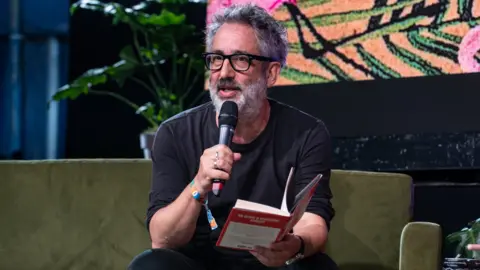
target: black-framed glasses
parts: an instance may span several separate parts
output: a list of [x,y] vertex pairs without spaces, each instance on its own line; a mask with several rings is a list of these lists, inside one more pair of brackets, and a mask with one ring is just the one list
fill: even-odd
[[271,62],[277,61],[278,60],[268,57],[255,55],[243,53],[237,53],[228,55],[224,55],[219,53],[205,53],[201,55],[203,55],[206,67],[212,71],[217,71],[221,69],[223,65],[225,59],[228,59],[232,67],[236,71],[247,71],[251,65],[252,60]]

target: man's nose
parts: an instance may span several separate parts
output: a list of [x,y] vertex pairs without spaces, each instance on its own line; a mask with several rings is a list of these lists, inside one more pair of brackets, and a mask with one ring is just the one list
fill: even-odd
[[223,78],[233,78],[235,75],[235,71],[231,65],[229,59],[224,59],[224,62],[222,67],[220,71],[220,77]]

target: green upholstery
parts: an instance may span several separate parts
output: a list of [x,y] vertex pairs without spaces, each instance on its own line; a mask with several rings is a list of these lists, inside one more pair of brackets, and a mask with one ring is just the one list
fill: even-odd
[[[133,257],[150,246],[149,239],[144,223],[151,173],[151,164],[149,160],[97,160],[0,161],[0,269],[50,270],[54,269],[77,270],[84,269],[93,270],[124,269]],[[377,269],[382,270],[398,269],[403,270],[439,270],[441,237],[439,225],[428,223],[409,223],[411,203],[411,179],[406,175],[335,170],[332,175],[331,185],[334,195],[333,203],[336,210],[336,216],[333,222],[327,251],[343,270]]]

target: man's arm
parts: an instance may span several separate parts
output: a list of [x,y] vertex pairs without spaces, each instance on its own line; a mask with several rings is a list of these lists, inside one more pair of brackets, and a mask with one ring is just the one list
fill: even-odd
[[334,216],[334,210],[330,201],[332,197],[330,186],[331,163],[332,157],[330,135],[323,123],[319,123],[312,131],[307,139],[301,156],[301,160],[299,164],[300,174],[299,179],[297,179],[297,193],[317,175],[321,173],[323,176],[304,214],[297,224],[292,228],[295,235],[302,237],[305,243],[305,256],[309,256],[315,253],[324,252],[331,220]]
[[152,243],[152,248],[172,248],[183,245],[190,241],[196,228],[196,224],[201,208],[201,203],[195,200],[192,195],[189,187],[187,171],[182,164],[181,157],[177,154],[181,152],[176,147],[176,142],[172,133],[168,125],[162,125],[158,130],[155,137],[152,153],[152,182],[150,194],[150,205],[147,214],[147,225],[149,230]]
[[[177,148],[173,133],[167,125],[162,125],[157,132],[154,144],[152,157],[153,171],[152,187],[150,194],[150,204],[147,214],[147,221],[153,248],[172,248],[184,245],[190,241],[195,231],[198,218],[202,205],[201,201],[212,188],[212,179],[229,179],[233,163],[241,158],[241,154],[232,152],[226,145],[217,145],[204,150],[199,163],[199,168],[193,180],[189,180],[187,165],[182,165],[182,159],[178,154],[184,152]],[[197,192],[196,195],[200,195],[199,200],[195,199],[190,186],[191,181]]]
[[300,236],[304,241],[305,245],[305,249],[304,254],[306,257],[312,255],[316,253],[325,251],[325,245],[327,241],[328,237],[328,229],[325,220],[321,217],[315,214],[305,212],[304,214],[297,224],[295,225],[293,230],[294,234]]
[[201,208],[201,204],[193,198],[189,187],[186,187],[177,199],[167,206],[160,209],[154,214],[150,222],[149,227],[152,244],[152,248],[174,248],[188,243],[191,239],[195,231],[197,221]]

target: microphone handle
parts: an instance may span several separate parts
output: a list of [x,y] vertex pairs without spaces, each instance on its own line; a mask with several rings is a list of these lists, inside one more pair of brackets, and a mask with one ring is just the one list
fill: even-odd
[[[230,147],[234,133],[234,129],[232,126],[226,125],[221,125],[220,128],[219,144],[223,144],[228,146],[229,147]],[[219,197],[223,188],[225,184],[225,180],[221,179],[213,179],[212,192],[215,196]]]

